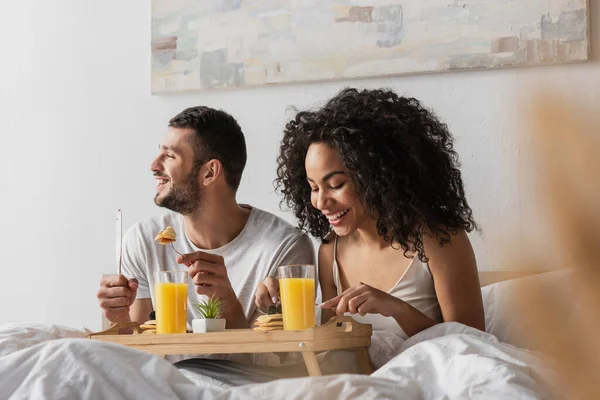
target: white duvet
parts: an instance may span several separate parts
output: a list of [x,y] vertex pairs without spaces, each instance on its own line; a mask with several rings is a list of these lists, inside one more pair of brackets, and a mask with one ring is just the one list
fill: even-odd
[[225,388],[201,380],[195,383],[189,380],[167,361],[143,352],[117,345],[84,339],[85,332],[55,326],[29,325],[6,325],[0,327],[0,398],[21,399],[213,399],[352,399],[360,398],[371,399],[544,399],[551,398],[553,375],[550,365],[537,353],[529,352],[500,342],[493,336],[456,323],[444,323],[417,334],[402,344],[398,355],[370,376],[352,375],[334,375],[315,378],[285,379],[269,383]]

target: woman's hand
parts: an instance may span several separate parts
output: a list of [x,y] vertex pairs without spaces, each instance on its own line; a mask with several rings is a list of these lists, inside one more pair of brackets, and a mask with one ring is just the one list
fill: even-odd
[[378,289],[372,287],[363,283],[359,283],[349,288],[340,295],[333,298],[319,305],[320,308],[334,310],[337,315],[342,316],[347,312],[363,316],[367,314],[380,314],[387,317],[396,317],[397,313],[404,303],[402,300]]

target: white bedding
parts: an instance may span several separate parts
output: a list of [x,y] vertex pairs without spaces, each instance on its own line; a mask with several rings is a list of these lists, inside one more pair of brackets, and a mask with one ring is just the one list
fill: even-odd
[[461,398],[502,399],[548,399],[552,388],[548,383],[553,381],[553,370],[538,354],[501,343],[493,336],[456,323],[446,323],[435,326],[412,337],[402,345],[398,355],[371,376],[349,375],[335,375],[316,378],[289,379],[228,389],[203,381],[196,383],[189,380],[167,361],[143,352],[112,344],[83,339],[85,332],[54,326],[34,325],[22,326],[10,325],[0,326],[0,398],[21,399],[61,399],[65,398],[102,399],[220,399],[279,398],[288,400],[314,398],[343,399],[365,398],[438,399]]

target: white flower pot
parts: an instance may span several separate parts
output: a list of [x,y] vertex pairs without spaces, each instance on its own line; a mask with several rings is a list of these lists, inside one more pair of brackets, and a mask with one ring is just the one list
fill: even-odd
[[219,332],[221,332],[225,330],[226,323],[226,319],[193,319],[192,324],[193,332],[196,333]]

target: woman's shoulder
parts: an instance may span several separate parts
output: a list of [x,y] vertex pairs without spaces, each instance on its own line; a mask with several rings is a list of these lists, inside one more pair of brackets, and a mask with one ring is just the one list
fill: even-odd
[[326,236],[319,247],[319,253],[325,253],[333,255],[334,247],[335,249],[335,244],[337,237],[337,235],[332,231]]
[[470,267],[476,267],[477,265],[472,245],[466,231],[462,230],[458,230],[444,238],[443,242],[431,232],[427,232],[423,237],[423,241],[425,253],[428,259],[428,265],[434,274],[440,269],[452,266],[454,272]]

